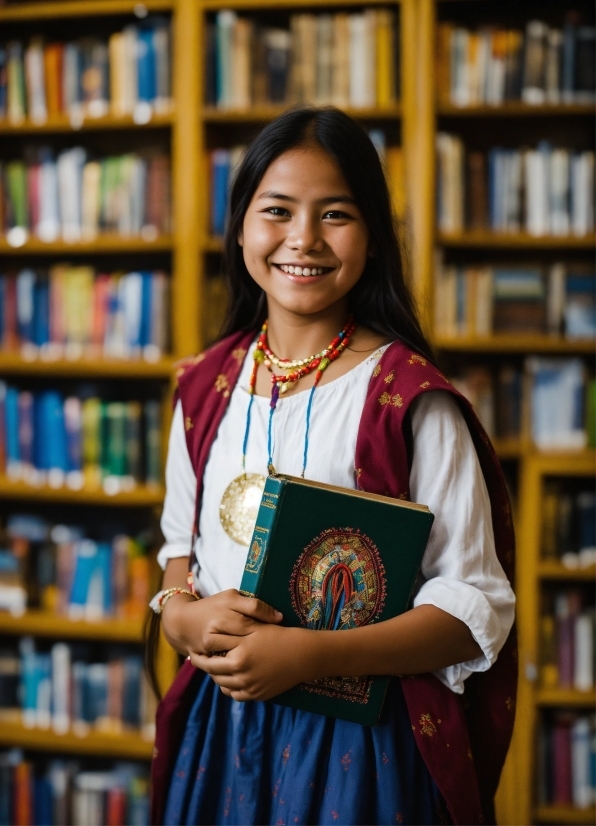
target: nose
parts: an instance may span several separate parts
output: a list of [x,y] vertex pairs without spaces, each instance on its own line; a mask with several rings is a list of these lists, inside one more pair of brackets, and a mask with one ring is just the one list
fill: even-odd
[[324,247],[324,240],[322,236],[322,228],[319,219],[313,215],[304,214],[295,216],[290,225],[286,243],[289,249],[303,254],[307,254],[313,252],[321,252]]

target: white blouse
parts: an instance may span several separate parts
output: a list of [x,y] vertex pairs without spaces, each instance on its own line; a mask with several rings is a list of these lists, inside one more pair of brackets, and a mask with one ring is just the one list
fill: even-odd
[[[410,478],[411,501],[427,504],[435,518],[421,566],[422,582],[412,605],[432,604],[465,622],[484,653],[476,659],[437,671],[436,676],[455,693],[464,693],[464,680],[473,672],[488,670],[494,662],[513,625],[515,596],[496,556],[489,497],[469,431],[456,402],[444,391],[427,392],[412,403],[413,456]],[[240,585],[248,548],[233,541],[220,525],[219,508],[223,494],[230,482],[242,473],[241,456],[249,396],[247,388],[253,359],[249,350],[205,467],[203,496],[196,547],[195,587],[204,597]],[[371,375],[384,347],[346,374],[316,389],[311,416],[306,478],[354,489],[354,464],[357,433]],[[176,405],[170,436],[166,472],[166,494],[161,526],[166,541],[157,558],[163,569],[170,558],[188,556],[192,539],[196,486],[196,479],[186,444],[181,402]],[[308,390],[279,399],[273,421],[274,444],[273,463],[278,472],[299,475],[302,469],[306,410]],[[266,475],[269,398],[254,396],[245,471]]]

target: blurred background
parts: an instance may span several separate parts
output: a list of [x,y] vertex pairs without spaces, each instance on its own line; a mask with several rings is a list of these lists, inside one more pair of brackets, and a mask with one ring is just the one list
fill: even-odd
[[[594,241],[595,34],[593,2],[467,0],[238,0],[230,5],[213,0],[3,0],[0,14],[0,824],[97,826],[148,823],[148,776],[156,702],[142,672],[142,625],[149,597],[160,587],[156,564],[165,454],[177,360],[199,352],[217,337],[226,302],[221,257],[229,181],[252,135],[284,109],[299,102],[337,105],[363,123],[383,160],[402,235],[408,275],[444,371],[474,405],[496,447],[510,491],[518,542],[517,584],[520,680],[514,739],[498,795],[499,822],[506,824],[590,824],[596,820],[596,736],[594,710],[595,422],[594,340],[596,335]],[[176,674],[177,657],[163,643],[159,674],[164,690]]]

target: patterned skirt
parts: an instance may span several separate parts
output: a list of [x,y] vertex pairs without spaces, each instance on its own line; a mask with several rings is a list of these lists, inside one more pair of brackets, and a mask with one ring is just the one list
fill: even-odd
[[433,824],[446,823],[444,802],[416,746],[399,680],[391,681],[381,720],[374,728],[263,702],[239,703],[223,695],[210,677],[204,675],[186,725],[167,799],[165,824],[269,824],[279,826],[314,824],[337,826],[344,824]]

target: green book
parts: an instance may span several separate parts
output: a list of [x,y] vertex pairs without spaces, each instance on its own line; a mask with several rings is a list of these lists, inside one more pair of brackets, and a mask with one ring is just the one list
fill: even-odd
[[[426,506],[282,475],[272,475],[267,478],[240,588],[241,593],[259,598],[281,612],[285,626],[333,630],[349,629],[393,618],[408,609],[434,517]],[[379,719],[390,676],[324,678],[297,686],[272,699],[276,703],[373,726]]]

